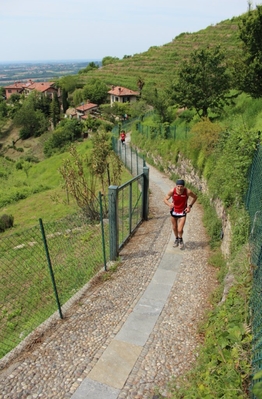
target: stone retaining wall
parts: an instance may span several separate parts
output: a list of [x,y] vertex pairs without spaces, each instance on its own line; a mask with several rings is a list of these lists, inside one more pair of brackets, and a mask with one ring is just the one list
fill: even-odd
[[[192,164],[189,160],[184,158],[179,155],[177,163],[175,165],[170,162],[166,165],[165,164],[160,156],[156,156],[148,152],[147,156],[152,159],[157,167],[160,165],[165,167],[163,171],[169,178],[174,174],[180,177],[185,179],[188,183],[192,184],[198,190],[203,193],[207,195],[209,194],[208,187],[206,180],[198,175],[194,168]],[[222,222],[222,226],[223,236],[221,246],[221,250],[223,254],[226,258],[230,255],[231,229],[231,225],[229,217],[220,199],[209,199],[215,208],[218,217]]]

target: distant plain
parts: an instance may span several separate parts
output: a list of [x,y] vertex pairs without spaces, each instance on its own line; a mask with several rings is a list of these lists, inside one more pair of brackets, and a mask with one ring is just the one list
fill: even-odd
[[26,81],[30,79],[36,82],[39,81],[52,81],[53,79],[57,79],[63,76],[72,75],[77,74],[80,69],[84,68],[91,62],[96,62],[100,64],[102,62],[98,60],[67,60],[61,61],[24,62],[0,63],[0,86],[6,86],[15,82],[19,82]]

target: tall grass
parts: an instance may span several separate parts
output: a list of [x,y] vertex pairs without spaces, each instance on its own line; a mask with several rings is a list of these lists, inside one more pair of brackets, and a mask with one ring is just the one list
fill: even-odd
[[[74,198],[70,197],[63,187],[63,181],[59,171],[65,159],[69,157],[69,153],[65,152],[51,157],[36,164],[32,164],[27,176],[23,170],[16,170],[15,163],[0,157],[0,159],[6,168],[6,176],[0,176],[0,214],[11,214],[14,218],[14,228],[6,230],[6,232],[1,234],[6,235],[18,230],[34,226],[38,223],[39,218],[50,221],[62,218],[75,212],[77,208]],[[91,150],[91,142],[88,140],[77,145],[78,152],[83,156],[88,156]],[[130,174],[125,170],[123,170],[123,182],[130,179]],[[98,192],[100,188],[99,182],[96,183]]]

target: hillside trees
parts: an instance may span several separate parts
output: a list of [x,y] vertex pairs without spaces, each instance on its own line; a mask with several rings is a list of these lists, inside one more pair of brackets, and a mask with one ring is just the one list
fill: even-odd
[[78,76],[77,76],[67,75],[69,76],[64,76],[59,79],[57,83],[58,87],[65,90],[67,92],[72,93],[76,88],[78,84]]
[[78,71],[80,72],[77,73],[82,74],[84,74],[89,72],[90,71],[95,70],[93,69],[98,69],[99,67],[99,65],[94,62],[90,62],[86,67]]
[[73,96],[73,101],[75,106],[77,106],[83,101],[87,101],[100,105],[106,102],[107,102],[108,92],[108,88],[107,86],[102,80],[93,78],[87,83],[86,83],[82,89],[79,88],[74,91]]
[[60,119],[60,106],[56,92],[53,97],[50,106],[50,115],[52,119],[53,127],[55,128]]
[[88,100],[91,102],[99,105],[107,101],[108,95],[108,88],[107,86],[102,80],[93,78],[93,79],[88,82],[83,88],[83,93],[84,99]]
[[60,119],[60,106],[56,93],[52,99],[46,95],[33,91],[29,96],[25,98],[21,101],[21,97],[17,100],[13,96],[11,104],[14,111],[12,112],[14,124],[21,128],[19,135],[22,140],[26,139],[30,137],[37,137],[47,131],[50,124],[50,117],[55,128]]
[[14,93],[9,97],[9,99],[4,102],[7,104],[8,104],[8,114],[9,118],[13,119],[17,111],[21,108],[22,104],[22,98],[24,98],[20,95],[22,94]]
[[51,137],[45,142],[44,147],[44,154],[48,157],[58,152],[63,152],[68,145],[73,142],[82,137],[82,133],[83,125],[81,121],[76,119],[63,119],[58,126],[54,131]]
[[62,89],[62,105],[63,113],[65,114],[67,109],[69,108],[68,93],[65,89]]
[[239,73],[238,77],[240,88],[254,98],[258,98],[262,96],[262,5],[257,5],[256,10],[250,11],[243,17],[239,25],[240,33],[240,38],[243,43],[243,74]]
[[0,98],[0,118],[4,118],[8,116],[8,110],[6,102],[3,98]]
[[77,88],[78,84],[78,76],[75,76],[69,75],[67,76],[61,77],[56,83],[59,88],[60,86],[62,93],[62,104],[63,112],[65,113],[69,106],[69,104],[68,97],[69,93],[73,93],[76,88]]
[[89,131],[96,132],[99,127],[102,123],[101,120],[94,118],[89,114],[88,116],[83,123],[85,130]]
[[44,133],[48,129],[49,121],[47,117],[44,112],[45,112],[45,105],[41,106],[40,100],[35,93],[31,93],[24,101],[20,109],[15,113],[14,118],[14,124],[19,127],[21,127],[19,134],[21,139],[26,139],[30,137],[37,137]]
[[48,119],[50,115],[50,107],[52,100],[52,99],[44,94],[40,94],[39,92],[33,92],[31,95],[32,97],[35,110],[40,110]]
[[117,123],[117,121],[122,119],[125,114],[130,115],[131,113],[131,107],[132,107],[130,103],[126,103],[114,102],[112,106],[109,104],[102,104],[99,108],[102,114],[103,118],[104,119],[105,119],[111,123]]
[[84,101],[83,90],[79,88],[77,89],[73,92],[73,103],[76,107],[77,106],[83,102]]
[[170,93],[175,103],[182,108],[195,109],[198,115],[204,118],[208,117],[209,111],[217,112],[221,110],[228,98],[227,94],[230,88],[230,78],[225,61],[225,57],[218,46],[213,49],[209,48],[197,50],[191,53],[189,59],[181,68],[178,74],[178,81],[172,85],[172,89]]
[[130,105],[130,107],[129,112],[132,118],[139,117],[141,117],[150,109],[146,102],[146,101],[142,100],[137,101]]
[[162,123],[163,122],[170,122],[168,108],[171,103],[170,99],[170,95],[166,91],[160,90],[157,88],[155,84],[150,82],[150,83],[146,85],[145,89],[143,89],[142,95],[142,99],[146,101],[146,103],[154,108],[159,117]]

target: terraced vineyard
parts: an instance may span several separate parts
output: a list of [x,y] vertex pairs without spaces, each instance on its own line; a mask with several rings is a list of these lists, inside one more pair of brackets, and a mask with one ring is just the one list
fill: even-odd
[[238,27],[241,17],[235,17],[230,20],[226,20],[216,25],[208,27],[195,33],[182,33],[170,42],[162,46],[154,46],[149,48],[148,51],[131,56],[127,56],[121,60],[115,62],[81,76],[81,79],[83,84],[93,77],[100,78],[107,84],[120,85],[128,87],[133,90],[137,90],[137,81],[139,77],[147,83],[154,82],[160,88],[166,87],[175,77],[179,68],[188,57],[193,50],[219,45],[225,51],[227,60],[231,62],[236,59],[241,50],[241,42],[238,36]]

